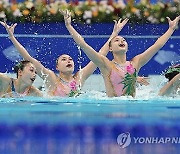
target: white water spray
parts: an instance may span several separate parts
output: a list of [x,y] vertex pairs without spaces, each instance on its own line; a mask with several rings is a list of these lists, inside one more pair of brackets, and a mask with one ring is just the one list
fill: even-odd
[[81,72],[82,68],[82,65],[81,67],[82,61],[81,63],[82,53],[80,47],[81,46],[77,46],[79,53],[78,64],[79,62],[79,71],[80,73],[79,74],[80,78],[79,76],[80,89],[81,90],[82,85],[81,80],[82,82],[82,70]]

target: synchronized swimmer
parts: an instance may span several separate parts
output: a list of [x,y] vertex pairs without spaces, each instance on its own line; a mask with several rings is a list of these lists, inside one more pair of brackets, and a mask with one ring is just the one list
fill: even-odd
[[[93,62],[89,62],[85,67],[73,75],[74,69],[74,62],[72,58],[68,55],[64,54],[58,57],[57,61],[56,62],[56,70],[59,71],[59,76],[58,76],[52,71],[46,68],[38,61],[34,58],[30,56],[26,49],[18,42],[14,35],[14,28],[15,28],[17,24],[11,25],[13,26],[9,26],[4,22],[0,22],[6,29],[9,35],[10,40],[11,40],[16,48],[24,59],[29,61],[36,66],[36,71],[39,76],[45,81],[46,86],[48,90],[48,94],[51,96],[59,96],[63,97],[68,96],[70,97],[78,95],[78,94],[86,79],[95,71],[96,67],[96,66]],[[121,22],[121,20],[115,22],[113,31],[109,39],[108,40],[100,50],[100,54],[104,55],[106,56],[108,52],[108,45],[110,41],[113,37],[117,36],[118,34],[125,25],[129,19],[125,19],[125,20]]]
[[[140,82],[141,84],[148,85],[149,83],[142,77],[138,77],[138,73],[141,67],[147,63],[164,45],[168,40],[171,36],[176,28],[180,19],[180,16],[176,17],[172,22],[169,17],[167,17],[169,24],[169,29],[150,47],[142,53],[134,57],[132,60],[128,61],[126,59],[126,55],[128,48],[128,44],[124,38],[118,35],[119,33],[128,21],[128,19],[115,21],[113,31],[111,35],[108,40],[100,50],[98,54],[92,47],[87,44],[79,33],[72,27],[71,22],[71,14],[68,10],[60,12],[63,14],[66,27],[76,43],[79,45],[91,61],[82,69],[74,74],[74,62],[72,58],[67,54],[63,54],[58,57],[56,61],[56,69],[59,73],[58,77],[53,71],[46,68],[37,60],[29,55],[28,51],[18,42],[14,35],[14,30],[17,24],[13,24],[11,27],[4,22],[0,22],[6,29],[12,42],[21,55],[25,60],[20,62],[16,67],[15,70],[17,74],[17,79],[10,78],[4,74],[0,73],[0,87],[2,87],[0,90],[0,97],[10,96],[11,97],[17,97],[12,94],[14,90],[20,97],[29,96],[42,96],[41,91],[36,88],[32,85],[36,77],[36,72],[45,82],[46,87],[48,91],[48,96],[53,96],[70,97],[77,96],[80,92],[81,88],[86,80],[95,70],[98,67],[100,70],[104,80],[106,91],[107,97],[118,97],[128,95],[135,97],[136,89],[136,82]],[[167,93],[177,91],[179,87],[180,76],[179,72],[179,66],[176,70],[177,74],[160,90],[159,95],[167,95]],[[111,62],[106,56],[109,51],[112,52],[114,58]]]
[[165,76],[168,80],[168,82],[160,89],[159,94],[161,96],[169,96],[174,95],[172,96],[180,95],[180,64],[176,64],[176,65],[171,66],[166,70],[164,74],[165,74]]
[[135,93],[136,89],[135,88],[137,75],[141,67],[145,65],[164,45],[172,35],[176,28],[180,19],[180,16],[176,17],[172,22],[168,16],[167,18],[169,23],[169,27],[167,31],[150,47],[142,53],[134,57],[132,60],[128,61],[126,59],[126,55],[128,48],[128,44],[124,38],[120,36],[117,36],[113,37],[109,43],[109,48],[110,52],[112,52],[114,58],[111,62],[108,58],[101,54],[96,52],[92,47],[87,44],[79,33],[72,27],[71,22],[71,13],[67,10],[65,11],[61,11],[64,17],[65,23],[66,26],[69,32],[75,41],[82,49],[92,62],[94,62],[100,70],[102,75],[104,79],[106,91],[107,96],[112,97],[118,97],[124,95],[129,95],[135,97]]
[[42,96],[42,95],[41,91],[33,86],[32,85],[34,81],[36,78],[36,70],[33,64],[29,61],[20,61],[14,68],[15,73],[17,73],[17,79],[11,78],[6,75],[2,73],[0,73],[0,97],[16,97],[33,96]]

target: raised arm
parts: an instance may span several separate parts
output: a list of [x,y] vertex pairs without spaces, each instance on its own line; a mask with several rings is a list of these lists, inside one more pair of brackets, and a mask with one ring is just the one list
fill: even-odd
[[175,30],[178,25],[179,19],[180,21],[180,16],[176,17],[172,22],[169,17],[167,17],[169,24],[169,28],[155,43],[144,52],[142,54],[138,55],[133,59],[136,59],[138,62],[138,67],[140,68],[144,65],[159,51],[165,44],[171,36]]
[[109,43],[112,39],[113,38],[119,34],[119,33],[126,24],[127,23],[129,19],[125,18],[127,19],[124,19],[121,23],[121,19],[117,20],[119,21],[114,20],[115,24],[114,25],[113,31],[107,42],[106,42],[100,50],[99,53],[102,55],[106,56],[109,50]]
[[[114,26],[112,33],[109,38],[103,46],[99,51],[99,55],[100,54],[104,56],[106,56],[109,51],[109,43],[111,40],[113,38],[119,34],[119,33],[128,21],[127,17],[126,19],[121,22],[121,19],[117,20],[119,21],[114,20],[115,23]],[[82,69],[81,74],[82,83],[94,72],[97,67],[92,61],[90,62]]]
[[[101,55],[106,56],[109,50],[109,43],[112,38],[116,36],[117,36],[120,31],[125,25],[127,23],[128,19],[125,19],[121,24],[121,20],[120,20],[117,22],[116,20],[115,23],[113,31],[109,39],[108,40],[101,49],[100,48],[99,54],[92,48],[88,45],[76,30],[72,27],[71,22],[71,16],[70,12],[66,10],[67,11],[61,11],[61,12],[64,16],[65,24],[68,30],[72,36],[73,38],[76,42],[85,52],[91,60],[94,61],[90,58],[93,58],[95,60],[95,64],[97,61],[97,65],[100,64],[101,64]],[[97,66],[92,62],[91,62],[83,68],[81,72],[82,74],[82,80],[85,80],[93,73]],[[90,51],[89,56],[88,54],[89,50]],[[96,57],[97,55],[97,59]],[[85,51],[86,50],[88,51]]]
[[104,60],[103,60],[105,57],[98,53],[90,46],[86,43],[81,35],[72,27],[71,22],[71,13],[67,10],[65,11],[61,11],[62,15],[63,14],[65,22],[66,27],[76,43],[78,44],[88,57],[91,61],[95,63],[99,68],[104,67],[105,63],[104,65]]
[[63,14],[65,22],[65,24],[68,30],[77,44],[82,48],[85,53],[86,53],[90,60],[94,61],[92,62],[91,62],[82,69],[82,80],[85,80],[93,73],[97,66],[99,67],[103,67],[104,66],[104,62],[103,57],[106,56],[109,50],[109,43],[112,38],[118,35],[121,30],[125,25],[128,21],[128,19],[127,18],[121,22],[121,19],[117,21],[114,21],[115,23],[113,31],[109,39],[108,40],[100,50],[98,54],[92,47],[91,47],[87,44],[79,33],[72,27],[71,22],[71,13],[67,10],[65,11],[61,11],[62,15]]
[[31,62],[36,66],[37,73],[40,77],[44,79],[45,75],[44,77],[44,74],[48,75],[50,72],[50,70],[46,69],[41,63],[34,58],[30,56],[28,52],[18,41],[15,37],[14,34],[14,30],[17,24],[12,24],[14,25],[9,26],[4,22],[2,22],[0,21],[1,24],[5,27],[7,32],[8,32],[9,36],[9,38],[12,42],[23,58],[30,61]]

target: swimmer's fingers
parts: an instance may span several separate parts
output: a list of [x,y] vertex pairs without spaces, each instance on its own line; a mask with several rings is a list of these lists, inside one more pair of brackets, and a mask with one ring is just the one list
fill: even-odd
[[114,21],[114,26],[113,31],[115,32],[117,29],[117,21],[116,20],[112,20]]
[[66,15],[67,13],[67,18],[70,18],[71,16],[71,12],[67,10],[65,11],[67,11]]
[[118,20],[117,25],[118,32],[120,32],[124,26],[125,26],[129,19],[128,18],[124,19],[121,23],[121,19]]
[[146,86],[150,84],[148,81],[149,77],[138,77],[137,79],[138,80],[136,81],[142,85],[146,85]]
[[65,11],[61,10],[60,11],[63,15],[65,20],[66,20],[71,17],[71,12],[68,10],[63,10]]
[[142,84],[146,86],[150,84],[147,80],[143,80],[142,83]]
[[13,24],[9,27],[9,31],[10,31],[9,35],[13,35],[15,27],[17,26],[17,23],[14,24]]
[[171,22],[171,19],[169,17],[165,17],[168,19],[168,22]]
[[14,29],[17,25],[17,23],[13,24],[10,26],[9,25],[9,29]]
[[7,30],[8,28],[8,26],[6,22],[4,21],[5,22],[0,21],[1,25],[3,25]]
[[169,17],[165,17],[167,18],[169,23],[169,27],[173,29],[174,31],[178,26],[178,24],[180,19],[180,15],[173,20],[173,22]]
[[118,24],[120,24],[122,20],[121,17],[120,19],[119,17]]
[[59,9],[59,11],[64,17],[65,19],[67,17],[68,11],[69,10],[63,10]]
[[10,29],[10,26],[7,25],[6,21],[2,22],[1,20],[0,23],[5,27],[7,32],[9,33]]
[[5,28],[5,23],[1,21],[0,20],[0,24],[4,26]]
[[113,20],[115,24],[116,25],[117,25],[117,21],[115,20]]
[[13,26],[13,29],[16,29],[14,28],[18,25],[17,24],[16,22]]
[[125,18],[121,23],[121,27],[123,28],[127,23],[129,19],[127,18]]
[[71,12],[70,11],[66,9],[67,10],[60,10],[59,8],[60,13],[64,16],[65,25],[67,25],[71,24]]
[[122,22],[123,26],[124,25],[130,20],[127,18],[125,18]]

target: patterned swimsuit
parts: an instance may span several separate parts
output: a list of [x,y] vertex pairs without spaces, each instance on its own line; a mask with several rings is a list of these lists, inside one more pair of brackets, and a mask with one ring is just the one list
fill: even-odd
[[115,96],[129,95],[134,96],[135,92],[135,86],[137,74],[136,76],[136,70],[131,63],[132,62],[127,61],[125,65],[123,66],[119,66],[121,65],[115,62],[114,61],[115,67],[116,68],[113,68],[110,75],[110,79],[112,86],[114,90]]
[[60,81],[57,86],[53,93],[53,96],[69,97],[72,97],[78,95],[79,91],[79,86],[75,80],[73,79],[72,81],[68,82],[67,82],[60,78]]

